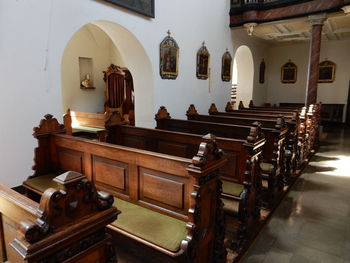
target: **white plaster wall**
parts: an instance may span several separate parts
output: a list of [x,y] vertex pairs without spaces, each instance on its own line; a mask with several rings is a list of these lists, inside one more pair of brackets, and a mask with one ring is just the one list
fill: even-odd
[[[95,25],[90,24],[85,26],[84,26],[76,32],[66,46],[62,60],[62,100],[63,110],[70,108],[71,109],[76,111],[91,112],[104,112],[105,87],[105,83],[103,79],[103,71],[112,63],[121,67],[122,62],[118,51],[107,34]],[[92,77],[94,89],[80,89],[80,78],[79,57],[87,57],[92,59]]]
[[[270,45],[254,37],[249,36],[244,28],[234,29],[231,31],[231,35],[233,43],[234,55],[238,48],[243,45],[248,47],[252,53],[254,64],[254,71],[249,72],[246,74],[252,74],[254,79],[253,86],[253,93],[252,98],[255,104],[259,105],[266,102],[267,91],[268,81],[268,75],[269,67],[270,66],[266,65],[265,76],[265,83],[259,83],[259,74],[260,64],[263,58],[266,64],[269,59],[269,55],[268,50]],[[237,100],[237,105],[239,102]]]
[[[309,45],[307,42],[302,44],[284,45],[272,46],[269,50],[269,62],[268,67],[270,68],[269,75],[267,101],[272,103],[287,102],[304,102],[306,92],[308,68]],[[347,104],[348,91],[350,75],[349,68],[350,54],[349,50],[350,42],[349,40],[345,41],[322,41],[320,60],[325,60],[326,58],[336,63],[336,70],[335,81],[332,83],[319,83],[317,101],[321,101],[324,103]],[[298,81],[294,84],[282,84],[280,81],[280,67],[289,60],[290,58],[298,67]]]
[[[120,56],[135,78],[136,116],[141,126],[154,126],[153,117],[159,106],[165,105],[173,117],[184,117],[189,104],[194,103],[200,112],[206,112],[211,102],[224,106],[229,99],[230,93],[230,82],[221,82],[221,57],[227,47],[232,52],[232,40],[229,27],[229,1],[196,0],[190,1],[183,0],[173,1],[168,0],[156,1],[156,19],[151,19],[99,0],[22,0],[14,1],[6,0],[0,2],[0,65],[2,92],[0,100],[0,108],[3,115],[0,142],[0,163],[1,167],[0,182],[10,186],[19,185],[28,175],[32,174],[33,153],[36,142],[31,136],[33,126],[38,125],[41,117],[48,112],[62,120],[61,66],[64,49],[75,32],[85,25],[95,21],[112,21],[111,25],[95,22],[102,29],[113,28],[112,24],[120,25],[116,31],[107,33],[120,52]],[[159,75],[159,44],[166,35],[168,28],[180,46],[179,77],[175,80],[162,80]],[[211,55],[211,80],[198,80],[195,75],[196,53],[201,44],[204,40]]]

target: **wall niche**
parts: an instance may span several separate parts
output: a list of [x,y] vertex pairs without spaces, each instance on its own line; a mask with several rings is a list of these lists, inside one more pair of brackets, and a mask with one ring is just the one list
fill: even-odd
[[80,81],[80,88],[83,89],[95,89],[93,79],[93,63],[92,58],[84,57],[79,57],[79,61]]

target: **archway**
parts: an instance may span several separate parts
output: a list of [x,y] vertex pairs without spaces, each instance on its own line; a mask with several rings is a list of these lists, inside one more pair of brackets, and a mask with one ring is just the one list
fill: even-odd
[[242,101],[245,106],[248,106],[250,101],[253,96],[254,72],[254,65],[253,56],[251,51],[248,46],[242,45],[236,51],[234,59],[233,73],[232,84],[236,91],[236,102]]
[[[105,85],[102,71],[106,69],[111,63],[128,69],[132,75],[134,84],[135,106],[135,121],[137,126],[153,127],[153,111],[154,91],[152,66],[145,50],[141,44],[132,33],[125,28],[113,22],[107,21],[95,21],[81,27],[72,37],[68,42],[63,53],[61,66],[62,94],[62,107],[64,113],[68,107],[78,111],[93,112],[103,112]],[[85,76],[85,72],[88,71],[90,66],[92,86],[96,89],[80,89],[81,78]]]

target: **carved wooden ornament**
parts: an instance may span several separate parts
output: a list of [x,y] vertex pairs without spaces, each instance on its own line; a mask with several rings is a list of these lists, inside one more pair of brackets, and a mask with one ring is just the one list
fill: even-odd
[[194,105],[195,104],[191,104],[188,109],[186,113],[186,116],[189,116],[198,115],[198,113]]
[[214,114],[218,113],[217,107],[216,107],[215,103],[212,103],[209,109],[209,114]]
[[231,102],[227,102],[225,109],[226,112],[229,112],[234,110],[233,107],[232,103]]
[[165,119],[169,119],[171,118],[170,115],[167,110],[165,106],[161,106],[156,115],[155,114],[155,119],[158,120]]

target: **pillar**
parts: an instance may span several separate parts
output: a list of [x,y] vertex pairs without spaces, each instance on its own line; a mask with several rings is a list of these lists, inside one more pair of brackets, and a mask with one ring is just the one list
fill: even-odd
[[317,103],[317,89],[318,81],[319,61],[321,44],[322,30],[323,24],[326,19],[326,15],[324,12],[323,14],[313,15],[309,16],[309,20],[311,25],[312,25],[311,36],[309,56],[308,84],[306,96],[306,100],[305,104],[308,105]]

